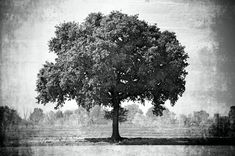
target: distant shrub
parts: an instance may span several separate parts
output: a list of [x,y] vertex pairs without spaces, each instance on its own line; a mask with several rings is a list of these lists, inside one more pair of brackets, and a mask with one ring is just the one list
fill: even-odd
[[12,109],[11,109],[7,106],[0,106],[0,127],[1,131],[4,130],[10,126],[17,125],[19,124],[22,119],[21,119],[16,110]]
[[70,110],[66,110],[64,113],[64,117],[67,119],[69,119],[69,118],[73,113],[74,112]]
[[36,124],[38,124],[41,120],[42,122],[44,117],[43,110],[40,108],[34,108],[34,111],[30,114],[29,119],[31,121]]
[[44,115],[43,125],[44,124],[53,126],[55,122],[56,118],[55,115],[56,114],[52,111],[49,112]]
[[230,128],[229,130],[229,125],[228,123],[224,123],[223,125],[212,124],[209,128],[209,133],[211,136],[218,137],[225,137],[229,136],[229,132]]
[[[7,106],[0,106],[0,145],[3,146],[5,142],[7,137],[8,137],[8,133],[7,135],[8,130],[11,130],[18,131],[18,127],[22,119],[21,119],[16,110],[12,109]],[[15,140],[17,139],[16,137]]]
[[56,119],[64,118],[63,117],[63,112],[59,110],[57,111],[56,111],[55,115]]
[[210,135],[218,137],[227,137],[229,134],[230,129],[229,118],[226,116],[221,116],[221,117],[219,116],[215,121],[214,119],[214,123],[209,127],[209,131]]

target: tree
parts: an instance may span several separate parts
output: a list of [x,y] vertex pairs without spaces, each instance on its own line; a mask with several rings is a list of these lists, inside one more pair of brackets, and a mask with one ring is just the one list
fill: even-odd
[[175,113],[171,112],[167,107],[164,111],[163,109],[162,116],[160,117],[156,117],[153,113],[153,111],[154,107],[150,107],[146,113],[146,116],[153,121],[157,121],[157,123],[161,125],[165,125],[174,124],[176,121]]
[[[119,122],[123,122],[127,121],[128,112],[130,112],[126,109],[121,107],[119,107],[119,113],[118,120]],[[105,111],[104,118],[109,120],[110,119],[114,118],[113,117],[114,111],[113,109],[110,111]]]
[[42,120],[44,117],[43,110],[40,108],[34,108],[34,110],[30,115],[29,117],[30,121],[34,122],[34,123],[38,124],[40,120]]
[[56,119],[60,119],[63,118],[63,112],[61,110],[57,110],[59,111],[56,111],[55,115]]
[[121,139],[118,128],[118,122],[119,110],[121,102],[125,100],[140,101],[144,103],[145,100],[151,100],[154,107],[154,114],[160,115],[164,109],[164,104],[166,100],[170,100],[173,106],[185,90],[185,77],[187,74],[185,67],[188,65],[187,60],[188,56],[184,49],[177,39],[175,33],[167,31],[161,32],[156,24],[152,25],[142,20],[138,19],[138,15],[128,15],[118,11],[114,11],[107,15],[99,13],[90,13],[84,22],[80,24],[73,22],[63,23],[56,27],[55,36],[49,42],[49,50],[58,56],[54,63],[50,62],[46,62],[38,74],[36,89],[38,93],[37,97],[38,103],[45,104],[52,102],[56,103],[56,108],[60,107],[68,100],[76,100],[79,106],[82,106],[88,110],[96,104],[99,105],[109,106],[113,108],[113,123],[112,140],[117,141]]
[[209,113],[205,112],[207,111],[202,110],[201,111],[197,111],[193,113],[193,119],[196,124],[199,125],[202,123],[202,124],[207,122],[208,121]]
[[23,107],[23,118],[26,122],[28,120],[29,110],[27,108]]
[[128,111],[127,116],[127,121],[132,122],[132,121],[137,113],[142,114],[143,114],[143,112],[139,107],[139,106],[135,104],[133,104],[125,106],[125,109]]
[[179,117],[178,121],[179,119],[179,124],[180,126],[184,126],[189,125],[189,120],[186,115],[182,114],[181,113]]
[[75,110],[73,116],[72,114],[72,118],[77,120],[77,124],[82,126],[87,125],[88,125],[90,120],[89,116],[89,112],[84,108],[80,106],[79,105],[78,109]]
[[89,113],[90,118],[92,122],[93,123],[100,123],[104,118],[105,113],[102,107],[98,105],[94,105],[96,106],[92,107],[90,112]]
[[22,119],[20,117],[18,114],[18,112],[14,109],[12,109],[7,106],[0,106],[0,132],[4,131],[5,130],[9,127],[11,126],[18,125]]
[[161,116],[161,120],[163,123],[164,124],[171,124],[175,123],[176,118],[175,115],[176,117],[175,113],[171,112],[169,109],[165,109],[163,112],[163,115]]
[[66,110],[64,113],[64,115],[65,119],[69,119],[69,118],[73,113],[74,112],[70,110]]
[[14,109],[12,109],[7,106],[0,106],[0,144],[2,148],[7,140],[7,136],[10,134],[7,134],[8,129],[14,130],[13,129],[13,127],[15,131],[17,131],[19,130],[18,126],[22,120],[18,114],[18,112]]
[[153,106],[149,108],[146,113],[146,117],[147,117],[152,120],[155,120],[156,118],[156,117],[153,113],[154,106],[153,108]]
[[49,112],[45,115],[44,122],[50,125],[54,125],[55,121],[56,121],[56,117],[54,112],[52,111]]

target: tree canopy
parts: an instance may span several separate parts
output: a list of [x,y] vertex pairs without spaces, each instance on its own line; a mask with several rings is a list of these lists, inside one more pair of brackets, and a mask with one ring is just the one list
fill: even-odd
[[38,74],[36,90],[38,93],[37,97],[38,103],[46,104],[50,102],[57,103],[56,108],[62,106],[68,100],[76,100],[78,105],[82,106],[88,110],[95,104],[119,108],[120,103],[125,100],[142,101],[147,100],[151,100],[154,107],[154,114],[160,115],[164,109],[163,103],[168,99],[173,106],[185,90],[185,77],[187,74],[185,67],[188,65],[187,60],[188,56],[184,49],[177,39],[175,33],[167,31],[160,31],[156,24],[151,25],[144,21],[139,19],[137,15],[128,15],[118,11],[114,11],[107,15],[100,13],[90,13],[83,23],[69,22],[62,23],[56,27],[55,36],[49,42],[49,50],[58,56],[54,62],[46,62]]
[[187,73],[184,68],[189,64],[185,61],[189,56],[184,52],[184,48],[176,38],[175,33],[167,31],[161,32],[156,25],[150,25],[144,21],[138,19],[138,15],[129,16],[120,12],[115,11],[105,16],[100,13],[93,13],[89,14],[84,23],[79,24],[74,22],[63,23],[56,27],[55,36],[49,42],[49,47],[50,51],[58,55],[54,63],[50,62],[46,62],[38,75],[37,88],[38,94],[37,98],[40,103],[56,102],[58,106],[62,105],[67,100],[75,99],[78,103],[90,108],[88,105],[94,102],[105,105],[112,105],[112,96],[118,96],[120,101],[127,99],[143,101],[145,99],[152,100],[155,107],[155,113],[159,113],[163,109],[162,104],[169,99],[173,105],[185,90],[185,77]]

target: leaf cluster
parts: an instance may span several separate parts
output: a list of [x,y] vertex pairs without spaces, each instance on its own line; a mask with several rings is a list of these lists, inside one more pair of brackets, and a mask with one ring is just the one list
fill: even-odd
[[128,15],[118,11],[114,11],[107,15],[99,13],[90,13],[82,24],[71,22],[63,23],[56,27],[55,36],[49,42],[49,49],[58,56],[54,63],[46,62],[40,72],[39,70],[36,90],[38,93],[37,99],[39,103],[45,104],[51,102],[57,103],[56,108],[63,105],[66,100],[75,99],[79,105],[84,107],[88,110],[96,104],[113,107],[116,103],[115,101],[133,100],[134,101],[138,100],[142,102],[147,99],[153,102],[155,115],[161,113],[164,108],[163,104],[166,100],[170,100],[173,106],[185,90],[185,77],[187,73],[185,69],[188,65],[187,60],[188,56],[184,49],[177,39],[175,33],[167,31],[161,32],[156,24],[152,25],[142,20],[138,19],[138,15]]

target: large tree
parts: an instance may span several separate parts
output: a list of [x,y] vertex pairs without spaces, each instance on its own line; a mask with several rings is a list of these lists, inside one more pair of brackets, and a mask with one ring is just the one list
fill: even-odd
[[118,128],[118,122],[119,110],[121,102],[125,100],[142,101],[151,100],[154,107],[154,114],[159,115],[164,109],[163,103],[168,99],[173,106],[181,94],[185,91],[185,77],[187,73],[184,68],[188,65],[187,60],[188,56],[184,49],[177,39],[175,33],[167,31],[160,31],[156,24],[151,25],[142,20],[138,19],[138,15],[128,15],[118,11],[114,11],[107,15],[99,13],[90,13],[83,23],[67,22],[56,26],[55,36],[49,42],[49,50],[58,56],[54,62],[46,62],[41,70],[39,71],[36,90],[38,93],[37,98],[39,103],[46,104],[50,102],[56,103],[56,108],[62,106],[66,100],[76,100],[79,105],[89,109],[95,104],[99,105],[110,106],[113,108],[113,126],[112,139],[116,141],[121,139]]

